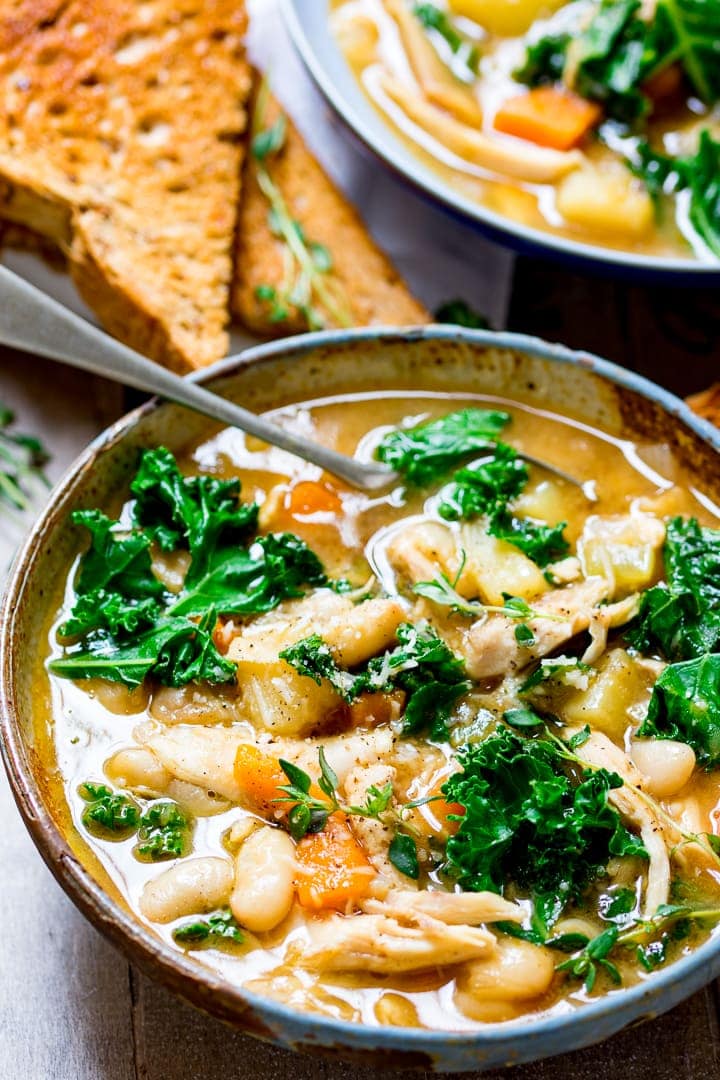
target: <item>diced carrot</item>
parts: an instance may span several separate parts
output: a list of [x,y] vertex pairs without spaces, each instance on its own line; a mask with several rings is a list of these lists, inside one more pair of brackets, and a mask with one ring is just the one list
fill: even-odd
[[234,765],[235,778],[242,794],[242,803],[251,811],[265,817],[279,819],[287,815],[290,804],[274,801],[283,798],[285,794],[278,788],[289,783],[281,768],[278,759],[266,754],[251,744],[241,744],[237,750]]
[[378,692],[361,694],[349,707],[349,722],[351,727],[374,727],[388,722],[398,716],[402,708],[404,694],[396,691],[390,694]]
[[321,512],[326,513],[340,513],[342,509],[342,504],[337,491],[327,484],[311,481],[301,481],[290,489],[288,508],[292,516],[305,516]]
[[343,911],[350,905],[367,896],[375,873],[360,843],[356,840],[345,819],[337,814],[331,817],[322,831],[308,835],[299,841],[296,850],[299,873],[297,883],[298,900],[302,906],[314,910],[332,909]]
[[573,93],[553,87],[539,87],[506,100],[495,115],[494,125],[497,130],[532,142],[539,145],[565,151],[577,146],[590,129],[598,123],[602,114],[601,107]]
[[[289,781],[282,769],[278,759],[249,744],[241,744],[237,750],[234,765],[235,779],[241,791],[241,800],[245,808],[261,816],[282,822],[295,803],[279,801],[285,799],[285,794],[279,787],[288,785]],[[312,781],[309,793],[315,798],[322,800],[326,798],[316,783]]]

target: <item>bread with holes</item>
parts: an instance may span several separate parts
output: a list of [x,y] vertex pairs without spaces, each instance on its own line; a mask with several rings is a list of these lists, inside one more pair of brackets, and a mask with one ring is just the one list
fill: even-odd
[[107,329],[139,351],[183,373],[208,364],[226,353],[233,246],[250,75],[243,48],[247,17],[240,0],[13,0],[0,7],[0,218],[31,227],[63,249],[79,291]]
[[[232,298],[233,310],[245,325],[266,337],[301,332],[318,325],[327,326],[412,325],[430,322],[430,315],[412,295],[388,257],[376,245],[354,208],[334,185],[308,149],[294,125],[286,117],[282,146],[259,162],[250,150],[246,156],[236,249],[236,275]],[[306,250],[321,250],[329,255],[330,268],[317,277],[319,287],[332,298],[330,310],[319,295],[313,294],[308,305],[290,303],[298,283],[298,265],[273,219],[271,202],[259,183],[263,167],[283,200],[291,219],[299,225]],[[253,133],[272,128],[282,111],[277,101],[256,83],[251,110]],[[308,318],[307,307],[312,307],[312,318]]]

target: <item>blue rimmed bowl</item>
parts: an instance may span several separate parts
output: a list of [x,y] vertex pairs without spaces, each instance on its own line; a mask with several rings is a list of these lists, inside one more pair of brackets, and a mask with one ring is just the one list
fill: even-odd
[[654,256],[619,250],[576,240],[531,227],[499,213],[460,193],[420,160],[394,133],[390,122],[383,119],[364,94],[330,30],[330,0],[280,0],[287,27],[304,64],[332,108],[360,141],[395,175],[429,200],[442,206],[453,215],[471,223],[492,239],[523,253],[549,256],[572,265],[624,278],[670,282],[683,285],[720,283],[720,262],[695,258],[689,252],[687,257]]
[[[52,764],[36,736],[47,686],[33,659],[47,629],[56,595],[54,583],[63,579],[76,552],[76,535],[65,524],[74,507],[110,505],[132,476],[140,448],[163,443],[176,452],[207,430],[207,421],[175,406],[151,401],[115,424],[91,444],[61,480],[15,562],[0,617],[0,725],[5,762],[18,807],[39,850],[58,881],[86,916],[142,969],[191,1002],[257,1036],[295,1050],[343,1058],[385,1068],[420,1068],[442,1072],[477,1070],[525,1062],[576,1049],[605,1039],[625,1026],[666,1011],[720,974],[720,937],[708,940],[698,950],[632,988],[617,991],[565,1015],[488,1025],[471,1033],[368,1027],[304,1013],[230,985],[223,977],[169,946],[133,916],[67,823],[67,810],[53,794],[47,778]],[[520,335],[433,327],[414,330],[358,330],[312,334],[259,347],[236,359],[221,362],[196,377],[215,390],[257,411],[323,395],[368,390],[397,389],[482,393],[514,398],[572,416],[615,435],[644,442],[667,443],[711,498],[720,499],[720,432],[697,417],[679,400],[647,380],[596,357]]]

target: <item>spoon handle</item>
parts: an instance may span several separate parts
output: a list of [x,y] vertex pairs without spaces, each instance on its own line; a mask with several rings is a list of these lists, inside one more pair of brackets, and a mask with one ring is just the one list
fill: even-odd
[[0,343],[53,359],[159,396],[250,434],[316,465],[360,489],[375,490],[388,486],[397,476],[388,467],[378,464],[360,462],[286,430],[178,375],[147,359],[103,332],[6,268],[0,265]]

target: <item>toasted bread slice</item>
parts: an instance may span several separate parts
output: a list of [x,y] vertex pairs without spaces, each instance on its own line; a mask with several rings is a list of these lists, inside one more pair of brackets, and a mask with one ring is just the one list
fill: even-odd
[[205,365],[226,353],[230,280],[250,73],[242,46],[247,21],[242,0],[155,0],[18,0],[0,14],[0,216],[47,236],[68,251],[70,269],[80,291],[107,329],[140,351],[182,372]]
[[[429,313],[414,299],[391,262],[375,244],[358,215],[311,154],[295,126],[284,116],[278,103],[256,79],[252,110],[252,133],[275,131],[277,145],[259,160],[252,150],[246,155],[236,251],[236,277],[233,292],[233,310],[247,327],[263,335],[284,335],[322,326],[409,325],[430,322]],[[280,225],[277,201],[267,195],[274,191],[287,212],[284,222],[301,226],[295,232],[306,254],[316,266],[310,282]]]

